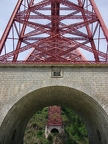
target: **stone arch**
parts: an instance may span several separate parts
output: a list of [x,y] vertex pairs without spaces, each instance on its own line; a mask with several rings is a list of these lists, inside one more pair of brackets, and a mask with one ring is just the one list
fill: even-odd
[[59,129],[55,128],[52,128],[51,131],[51,133],[59,133]]
[[64,86],[49,86],[47,87],[41,88],[33,91],[24,96],[18,101],[17,101],[9,111],[6,116],[1,126],[0,131],[0,143],[5,144],[23,144],[23,138],[26,126],[30,118],[39,110],[47,106],[54,105],[58,105],[70,108],[74,110],[82,119],[86,126],[88,132],[89,138],[89,142],[90,144],[94,144],[98,143],[99,144],[103,144],[108,143],[108,137],[107,139],[108,129],[108,117],[106,113],[100,105],[95,100],[85,93],[76,89]]
[[64,133],[64,126],[47,126],[46,124],[45,129],[45,137],[47,138],[49,134],[54,133]]

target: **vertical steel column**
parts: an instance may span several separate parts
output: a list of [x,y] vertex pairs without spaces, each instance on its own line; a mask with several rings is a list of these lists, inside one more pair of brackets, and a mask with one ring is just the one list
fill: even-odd
[[59,106],[49,106],[48,113],[48,121],[47,126],[62,126],[62,120],[61,111],[61,107]]

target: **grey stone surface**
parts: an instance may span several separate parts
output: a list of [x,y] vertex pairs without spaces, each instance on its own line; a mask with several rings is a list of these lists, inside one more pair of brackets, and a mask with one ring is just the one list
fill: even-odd
[[[17,66],[0,66],[0,126],[1,124],[0,131],[0,144],[23,144],[23,137],[26,126],[30,118],[39,110],[47,106],[54,105],[58,105],[68,107],[76,111],[81,118],[84,122],[88,131],[89,137],[89,144],[107,144],[108,142],[108,83],[108,67],[102,67],[96,66],[92,67],[82,66],[84,67],[78,66],[23,66]],[[60,69],[62,72],[62,77],[51,77],[51,71],[55,69]]]

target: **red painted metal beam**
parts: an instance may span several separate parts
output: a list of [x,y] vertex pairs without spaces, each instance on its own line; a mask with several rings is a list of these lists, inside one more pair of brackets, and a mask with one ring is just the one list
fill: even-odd
[[108,43],[108,30],[106,26],[100,13],[94,1],[95,0],[90,0],[90,2],[98,18],[101,25],[102,29]]
[[0,53],[1,53],[5,42],[8,36],[10,30],[13,24],[14,20],[15,17],[20,7],[23,0],[18,0],[18,1],[14,10],[10,19],[4,32],[0,42]]
[[[41,62],[60,62],[85,61],[89,58],[85,54],[81,54],[78,50],[83,50],[92,55],[94,55],[93,61],[95,60],[96,62],[103,61],[107,62],[108,58],[108,44],[107,40],[108,38],[107,29],[100,15],[96,9],[94,2],[90,0],[84,1],[79,0],[75,2],[64,0],[44,0],[40,2],[35,4],[33,0],[27,1],[29,0],[19,0],[16,9],[13,14],[9,23],[10,27],[6,29],[2,38],[0,42],[1,49],[0,60],[2,62],[8,61],[15,62],[19,62],[19,58],[22,54],[26,55],[23,59],[23,60],[28,62],[33,61],[34,63]],[[26,51],[29,51],[29,55],[27,57]],[[10,41],[11,45],[7,45]],[[102,45],[103,41],[105,46]],[[101,35],[103,31],[103,35]],[[19,30],[18,25],[20,28]]]
[[[96,47],[94,41],[93,42],[93,37],[92,33],[90,29],[90,26],[88,25],[86,25],[86,28],[89,36],[91,40],[90,42],[94,53],[94,57],[97,62],[99,62],[99,56],[97,50],[96,52]],[[87,18],[84,11],[82,11],[82,15],[84,19],[84,21],[87,21]],[[82,7],[83,4],[81,0],[78,0],[80,6]]]
[[47,126],[62,126],[62,121],[61,108],[60,106],[49,106],[48,113],[48,121]]
[[52,28],[51,29],[52,33],[59,33],[59,19],[60,7],[60,3],[56,0],[53,2],[51,2],[51,18]]
[[[26,28],[26,24],[23,24],[22,30],[21,30],[18,43],[17,42],[16,50],[20,49],[21,44],[22,42],[22,38],[21,38],[24,34]],[[16,51],[13,58],[13,62],[17,61],[18,55],[18,51]],[[28,21],[30,13],[28,10],[26,17],[25,15],[25,21]],[[29,1],[29,7],[33,5],[34,0],[30,0],[32,1]]]

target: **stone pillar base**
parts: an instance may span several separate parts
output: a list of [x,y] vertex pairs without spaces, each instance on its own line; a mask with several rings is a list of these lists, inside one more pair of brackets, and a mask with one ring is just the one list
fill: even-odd
[[47,138],[49,134],[53,132],[54,129],[55,131],[55,128],[58,132],[59,133],[64,133],[64,127],[62,126],[47,126],[46,124],[45,129],[45,137]]

